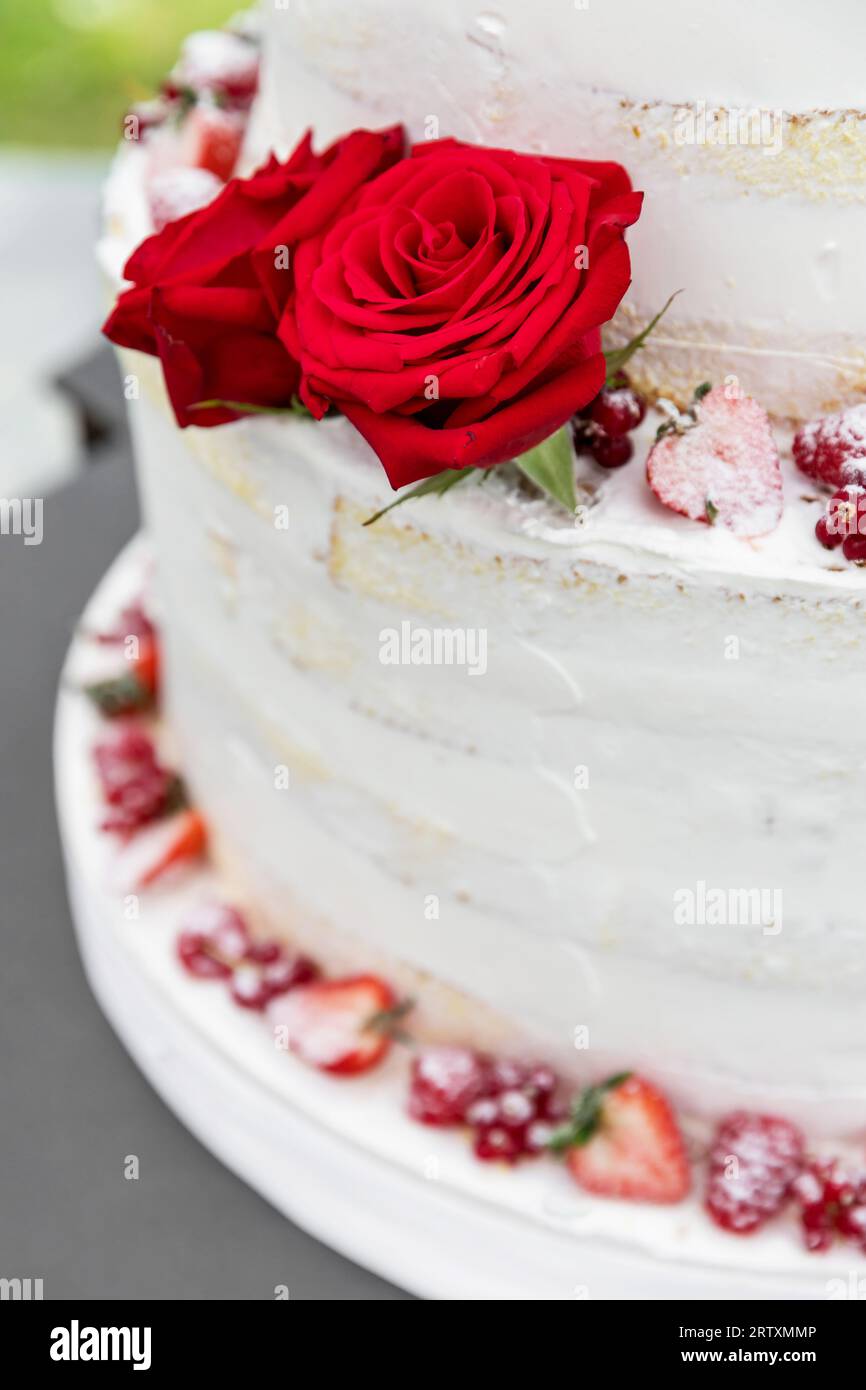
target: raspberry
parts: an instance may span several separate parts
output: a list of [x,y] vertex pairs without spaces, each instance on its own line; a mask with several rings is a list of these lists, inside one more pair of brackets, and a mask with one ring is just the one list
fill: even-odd
[[622,436],[637,428],[646,415],[646,402],[628,386],[620,387],[604,387],[589,407],[589,418],[609,436]]
[[481,1094],[488,1080],[488,1069],[486,1061],[481,1055],[467,1048],[445,1045],[426,1048],[412,1060],[408,1113],[420,1123],[435,1125],[455,1125],[463,1122],[468,1109]]
[[712,1219],[724,1229],[741,1235],[753,1232],[781,1209],[803,1164],[803,1142],[799,1131],[785,1120],[742,1111],[733,1113],[721,1121],[711,1146],[705,1205]]
[[845,482],[866,482],[866,402],[839,413],[812,420],[802,426],[795,435],[792,448],[794,460],[802,472],[812,478],[836,487]]
[[113,740],[97,743],[92,751],[104,799],[112,809],[102,822],[102,829],[127,836],[179,806],[183,799],[182,789],[176,774],[162,766],[157,760],[155,748],[150,738],[135,728],[127,728]]

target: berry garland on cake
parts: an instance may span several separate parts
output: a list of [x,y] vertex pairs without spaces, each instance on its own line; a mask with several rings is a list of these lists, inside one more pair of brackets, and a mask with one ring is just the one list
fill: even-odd
[[[810,1153],[800,1132],[784,1118],[741,1111],[722,1117],[704,1154],[689,1152],[670,1101],[651,1081],[635,1073],[618,1073],[570,1096],[568,1084],[545,1062],[494,1056],[457,1043],[417,1044],[411,1034],[412,999],[401,999],[388,982],[373,973],[329,977],[316,960],[279,939],[256,937],[238,906],[207,900],[186,916],[174,943],[178,964],[193,981],[223,984],[237,1007],[263,1016],[275,1045],[306,1065],[338,1078],[359,1078],[382,1064],[398,1043],[410,1049],[406,1111],[415,1123],[465,1133],[478,1160],[512,1165],[557,1156],[580,1189],[601,1197],[669,1205],[680,1203],[693,1188],[696,1163],[705,1168],[703,1208],[717,1227],[738,1237],[753,1234],[789,1208],[797,1213],[806,1250],[821,1253],[841,1239],[866,1252],[866,1165]],[[162,762],[158,752],[159,638],[142,599],[126,605],[108,630],[83,634],[89,645],[109,654],[116,671],[101,681],[80,685],[108,727],[92,746],[94,771],[105,810],[100,829],[117,841],[121,883],[136,894],[194,868],[207,854],[207,829],[201,814],[189,803],[180,775]],[[618,397],[612,407],[617,422],[632,421],[635,409]],[[139,682],[135,698],[106,698],[105,690],[126,691]]]

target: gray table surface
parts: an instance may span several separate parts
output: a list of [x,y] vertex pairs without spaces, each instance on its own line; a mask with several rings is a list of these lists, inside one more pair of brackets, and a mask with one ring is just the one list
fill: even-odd
[[[0,1278],[43,1278],[45,1298],[271,1300],[276,1285],[288,1285],[293,1300],[389,1300],[410,1297],[324,1247],[282,1217],[208,1153],[152,1092],[99,1011],[81,971],[68,909],[53,805],[51,723],[59,671],[74,625],[93,587],[138,524],[130,456],[121,445],[102,449],[80,480],[44,500],[44,542],[27,547],[20,536],[0,535],[0,913],[3,948],[0,990]],[[140,1156],[140,1180],[123,1177],[124,1155]]]

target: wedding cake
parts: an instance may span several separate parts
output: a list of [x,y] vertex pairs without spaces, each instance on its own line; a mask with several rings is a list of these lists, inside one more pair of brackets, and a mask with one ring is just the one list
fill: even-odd
[[[805,4],[646,6],[623,0],[477,6],[465,0],[295,0],[262,5],[257,24],[190,42],[161,100],[184,111],[136,121],[111,174],[101,258],[119,300],[106,329],[121,348],[146,530],[152,546],[164,657],[163,710],[228,896],[246,904],[254,934],[287,940],[338,972],[380,976],[414,1002],[410,1027],[421,1043],[478,1055],[543,1062],[573,1087],[635,1076],[699,1135],[721,1124],[722,1153],[737,1152],[736,1125],[805,1136],[761,1152],[761,1171],[779,1179],[768,1210],[824,1170],[800,1172],[789,1146],[861,1145],[866,1122],[866,926],[853,871],[866,830],[866,771],[856,712],[866,665],[861,484],[866,473],[866,267],[866,124],[856,56],[866,17],[842,0],[824,25]],[[301,1005],[287,992],[271,1018],[292,1028]],[[256,29],[262,48],[256,96],[247,82]],[[639,346],[634,341],[677,291],[674,302]],[[605,1195],[604,1178],[584,1172],[585,1188]],[[410,483],[419,494],[379,516]]]

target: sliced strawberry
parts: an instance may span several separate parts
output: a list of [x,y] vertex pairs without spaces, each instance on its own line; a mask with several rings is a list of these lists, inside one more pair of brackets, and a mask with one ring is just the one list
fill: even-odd
[[623,1073],[585,1091],[574,1104],[570,1121],[554,1134],[550,1147],[565,1154],[571,1175],[584,1189],[603,1196],[660,1203],[674,1203],[684,1199],[690,1188],[690,1173],[682,1137],[668,1101],[653,1085],[638,1076]]
[[209,171],[224,182],[231,178],[239,155],[245,128],[245,120],[240,113],[218,107],[208,103],[200,103],[191,110],[183,126],[181,163]]
[[138,640],[138,654],[132,663],[132,674],[142,688],[148,693],[151,698],[155,698],[157,692],[159,680],[159,646],[154,636],[141,636]]
[[375,975],[360,975],[313,983],[281,996],[268,1005],[268,1016],[275,1030],[284,1030],[289,1047],[308,1065],[336,1074],[354,1075],[368,1070],[382,1061],[389,1051],[395,1032],[395,1021],[406,1012],[408,1005],[399,1003],[391,987]]
[[166,819],[157,822],[138,833],[118,860],[118,879],[132,892],[148,887],[173,868],[198,858],[206,849],[207,837],[205,822],[199,813],[192,809],[186,809]]
[[782,479],[778,452],[765,411],[747,396],[727,396],[725,386],[697,393],[693,406],[676,421],[664,426],[647,459],[647,479],[654,493],[667,508],[696,521],[724,526],[740,536],[752,537],[767,534],[777,526],[783,509]]

